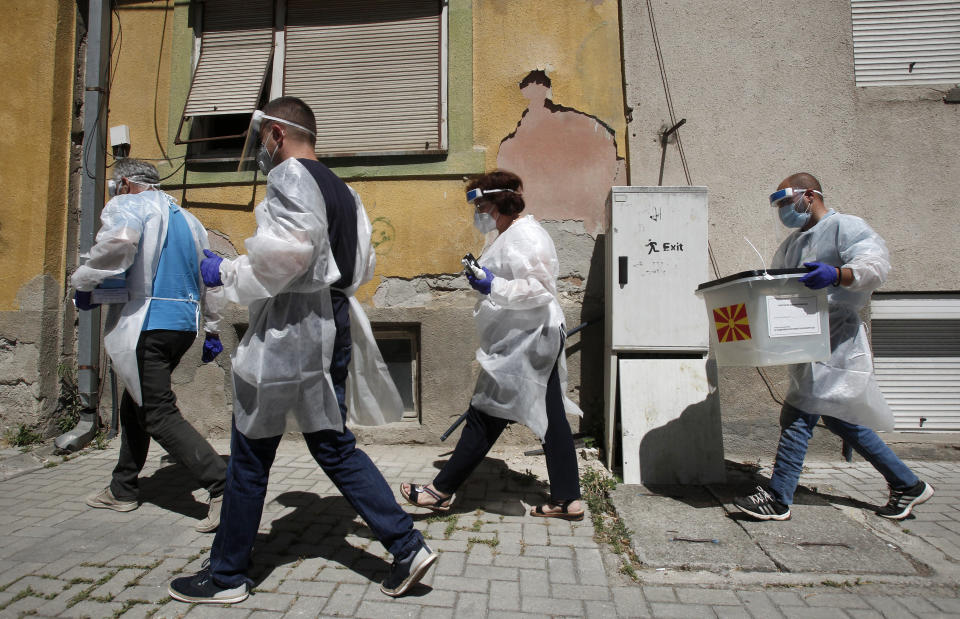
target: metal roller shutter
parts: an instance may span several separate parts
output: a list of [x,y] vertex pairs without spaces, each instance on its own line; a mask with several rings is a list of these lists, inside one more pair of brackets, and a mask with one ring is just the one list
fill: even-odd
[[319,3],[308,0],[287,0],[283,94],[299,97],[310,105],[317,117],[317,154],[325,156],[377,155],[440,150],[441,76],[441,5],[437,0],[335,0]]
[[895,429],[917,431],[960,431],[960,298],[907,298],[875,299],[871,305],[872,343],[877,380],[894,413]]
[[245,0],[242,4],[232,0],[206,0],[203,4],[203,30],[200,55],[193,77],[184,112],[184,117],[221,114],[250,114],[256,109],[270,62],[273,46],[273,0]]
[[960,0],[851,0],[856,86],[910,85],[915,84],[946,84],[960,81]]

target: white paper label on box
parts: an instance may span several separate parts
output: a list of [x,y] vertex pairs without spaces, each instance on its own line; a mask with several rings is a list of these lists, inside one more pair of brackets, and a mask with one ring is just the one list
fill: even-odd
[[766,296],[768,335],[772,338],[817,335],[821,333],[818,296]]

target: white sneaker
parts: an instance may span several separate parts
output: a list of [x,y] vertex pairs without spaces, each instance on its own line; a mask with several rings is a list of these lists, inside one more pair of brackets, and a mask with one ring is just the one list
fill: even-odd
[[206,517],[197,523],[194,527],[196,531],[205,533],[214,531],[218,528],[220,521],[220,517],[223,499],[223,495],[216,497],[210,497],[209,504],[208,513]]
[[86,500],[87,505],[94,508],[105,508],[120,512],[127,512],[132,511],[138,508],[139,504],[137,500],[122,500],[115,498],[109,486],[99,492],[89,496]]

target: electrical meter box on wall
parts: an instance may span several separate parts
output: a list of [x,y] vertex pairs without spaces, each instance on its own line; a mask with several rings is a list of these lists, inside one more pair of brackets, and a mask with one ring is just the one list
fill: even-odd
[[607,238],[606,259],[607,280],[606,305],[608,312],[606,323],[608,345],[615,352],[643,351],[686,352],[706,351],[709,345],[707,323],[702,302],[693,291],[708,278],[707,221],[707,187],[667,187],[613,186],[608,201],[609,234]]

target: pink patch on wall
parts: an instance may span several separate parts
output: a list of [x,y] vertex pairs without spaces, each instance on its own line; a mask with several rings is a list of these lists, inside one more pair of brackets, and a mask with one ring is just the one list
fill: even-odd
[[526,211],[542,221],[582,220],[587,233],[594,234],[603,232],[605,225],[605,204],[611,185],[625,184],[626,178],[624,162],[618,159],[614,132],[598,119],[579,111],[554,104],[551,99],[550,80],[542,71],[533,71],[520,83],[521,93],[530,101],[515,131],[501,142],[497,160],[497,167],[515,172],[523,179]]

